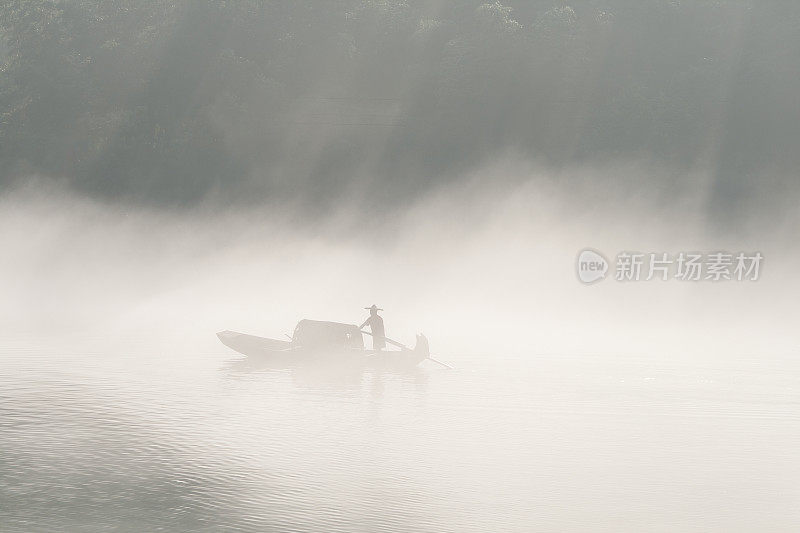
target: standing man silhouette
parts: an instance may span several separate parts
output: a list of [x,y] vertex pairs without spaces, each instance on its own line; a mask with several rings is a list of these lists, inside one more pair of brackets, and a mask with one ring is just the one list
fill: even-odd
[[372,336],[372,346],[374,350],[380,351],[384,349],[386,345],[383,319],[378,315],[378,311],[384,311],[373,304],[371,307],[364,308],[370,311],[370,315],[358,329],[362,329],[367,325],[369,325]]

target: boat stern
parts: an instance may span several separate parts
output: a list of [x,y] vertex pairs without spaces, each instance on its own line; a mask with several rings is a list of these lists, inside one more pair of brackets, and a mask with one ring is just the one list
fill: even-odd
[[419,356],[423,359],[429,357],[430,353],[428,339],[422,334],[420,333],[416,335],[416,343],[413,351]]

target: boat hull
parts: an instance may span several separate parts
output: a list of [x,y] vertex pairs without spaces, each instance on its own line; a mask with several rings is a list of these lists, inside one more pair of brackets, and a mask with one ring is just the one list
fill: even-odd
[[295,347],[288,341],[271,339],[227,330],[216,334],[220,341],[229,348],[261,364],[268,364],[279,367],[313,364],[325,365],[330,364],[361,366],[380,368],[406,368],[416,366],[427,357],[427,350],[378,351],[365,349],[313,350]]

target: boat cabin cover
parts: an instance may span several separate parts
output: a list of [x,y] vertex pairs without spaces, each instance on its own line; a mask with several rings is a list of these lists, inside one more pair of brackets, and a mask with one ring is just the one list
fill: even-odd
[[364,350],[363,334],[356,325],[324,321],[317,321],[304,319],[299,322],[294,331],[292,343],[307,348],[322,348],[355,349]]

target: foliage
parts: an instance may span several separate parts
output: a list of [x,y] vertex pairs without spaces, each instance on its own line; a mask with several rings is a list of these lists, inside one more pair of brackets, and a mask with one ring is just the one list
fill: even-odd
[[703,1],[619,0],[484,2],[463,0],[435,3],[418,0],[332,0],[327,2],[190,0],[3,0],[0,19],[4,50],[0,91],[0,184],[34,173],[67,179],[74,187],[92,194],[171,204],[193,203],[212,192],[251,199],[304,195],[323,200],[357,185],[376,195],[411,194],[509,148],[555,166],[612,158],[648,158],[683,171],[701,164],[717,172],[719,189],[736,195],[760,169],[789,170],[797,166],[800,141],[800,71],[800,4]]

